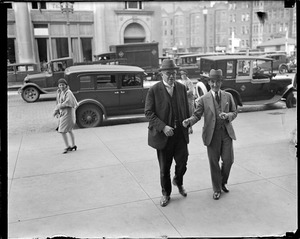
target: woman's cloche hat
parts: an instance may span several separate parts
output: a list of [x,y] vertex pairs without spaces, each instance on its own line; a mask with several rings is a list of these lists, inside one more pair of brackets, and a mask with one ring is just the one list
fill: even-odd
[[164,59],[160,68],[159,71],[166,70],[178,70],[179,68],[175,63],[173,59]]
[[63,83],[66,85],[68,85],[67,81],[63,78],[61,78],[58,80],[58,84]]
[[212,79],[222,80],[223,78],[222,71],[221,69],[215,70],[216,69],[211,69],[209,74],[209,78]]

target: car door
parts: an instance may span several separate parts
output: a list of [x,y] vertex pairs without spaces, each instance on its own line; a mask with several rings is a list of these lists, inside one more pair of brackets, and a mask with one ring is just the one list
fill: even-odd
[[14,65],[8,65],[7,68],[7,76],[8,82],[15,82],[17,81],[16,72],[16,66]]
[[144,108],[143,95],[142,75],[139,73],[125,73],[119,75],[121,84],[120,87],[120,110],[133,110],[142,109]]
[[270,90],[271,79],[272,75],[272,61],[266,61],[261,59],[259,60],[254,60],[252,61],[251,82],[251,97],[248,101],[255,101],[266,100],[270,99],[275,95]]
[[25,79],[24,78],[28,75],[27,67],[29,66],[25,65],[20,65],[16,66],[16,81],[21,82]]

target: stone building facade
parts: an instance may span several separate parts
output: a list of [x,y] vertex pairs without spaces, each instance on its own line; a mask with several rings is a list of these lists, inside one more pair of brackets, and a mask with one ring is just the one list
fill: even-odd
[[44,2],[41,6],[41,2],[36,3],[30,2],[13,2],[11,6],[7,11],[8,58],[10,63],[17,62],[40,62],[62,57],[72,56],[75,62],[89,61],[93,60],[93,55],[108,52],[110,45],[120,44],[132,42],[161,42],[160,21],[161,14],[159,5],[148,2],[76,2],[72,5],[64,6],[57,2]]

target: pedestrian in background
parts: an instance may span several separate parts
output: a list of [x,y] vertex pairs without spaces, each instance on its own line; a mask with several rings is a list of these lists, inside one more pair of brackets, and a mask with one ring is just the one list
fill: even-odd
[[[77,146],[75,144],[75,139],[74,135],[72,131],[75,125],[76,121],[75,109],[77,108],[78,104],[77,100],[76,99],[70,89],[65,79],[62,78],[58,80],[58,87],[56,101],[56,105],[54,113],[54,116],[59,118],[59,122],[57,130],[62,136],[66,147],[63,152],[63,153],[67,153],[68,151],[77,150]],[[69,133],[71,140],[71,146],[68,141],[67,133]]]
[[[226,186],[234,159],[233,146],[232,139],[236,140],[235,133],[231,122],[237,117],[237,109],[233,98],[231,94],[220,89],[223,78],[221,69],[216,70],[212,69],[209,75],[209,83],[211,90],[200,98],[193,115],[189,118],[183,121],[184,127],[188,127],[193,125],[200,120],[204,114],[204,123],[202,135],[204,145],[207,146],[207,150],[210,168],[213,190],[213,198],[216,200],[220,198],[221,193],[221,189],[225,192],[229,192]],[[221,168],[219,163],[220,157],[222,160]]]
[[[187,92],[188,102],[189,110],[189,114],[192,115],[194,111],[194,86],[192,81],[187,77],[187,73],[186,71],[181,69],[180,72],[181,80],[179,80],[179,82],[186,86]],[[192,127],[189,127],[189,133],[193,133]]]
[[159,204],[163,207],[169,204],[172,188],[170,171],[173,159],[174,159],[176,164],[175,169],[175,174],[172,181],[173,185],[177,186],[180,194],[186,198],[187,194],[183,186],[183,177],[187,169],[188,151],[187,145],[189,142],[188,130],[180,123],[185,119],[189,117],[188,102],[186,88],[180,83],[175,81],[176,77],[176,73],[178,68],[172,59],[164,59],[160,70],[163,80],[157,83],[150,88],[146,97],[145,110],[146,117],[149,121],[148,132],[148,145],[156,149],[160,170],[160,180],[162,192],[162,197]]

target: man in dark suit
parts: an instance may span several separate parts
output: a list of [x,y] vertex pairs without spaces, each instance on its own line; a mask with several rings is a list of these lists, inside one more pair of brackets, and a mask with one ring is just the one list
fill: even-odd
[[[200,98],[197,103],[196,109],[191,117],[183,121],[184,127],[192,126],[201,119],[204,114],[204,125],[202,135],[204,145],[207,146],[207,150],[210,166],[211,175],[213,190],[213,198],[216,200],[220,198],[221,193],[221,189],[225,192],[229,192],[226,186],[229,176],[230,170],[234,160],[232,139],[236,140],[235,133],[231,122],[237,117],[237,109],[233,98],[231,94],[220,89],[223,79],[222,74],[222,70],[217,70],[211,69],[209,77],[209,83],[211,90]],[[220,156],[222,159],[222,164],[221,169],[219,164]]]
[[157,83],[150,88],[147,95],[145,106],[145,113],[146,117],[149,121],[148,132],[148,144],[157,150],[157,155],[160,168],[160,179],[162,191],[162,197],[159,204],[163,207],[168,205],[172,189],[170,171],[171,165],[174,157],[176,163],[175,170],[175,175],[173,179],[173,184],[178,187],[180,194],[186,198],[187,194],[183,186],[183,177],[187,169],[188,151],[187,145],[189,142],[188,130],[180,123],[185,119],[189,117],[189,112],[186,88],[183,84],[175,81],[177,67],[172,59],[164,59],[160,70],[163,80]]

